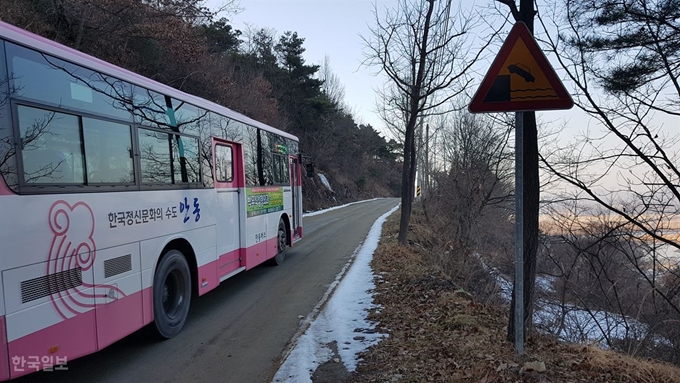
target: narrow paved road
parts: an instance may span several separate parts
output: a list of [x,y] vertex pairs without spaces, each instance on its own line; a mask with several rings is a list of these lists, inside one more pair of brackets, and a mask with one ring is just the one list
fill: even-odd
[[185,328],[177,337],[166,341],[156,341],[149,338],[146,331],[141,330],[97,353],[69,362],[67,371],[43,372],[26,376],[16,382],[185,382],[193,381],[246,383],[269,382],[276,371],[283,352],[300,326],[300,316],[308,316],[354,251],[365,238],[374,220],[398,204],[397,199],[381,199],[357,204],[304,219],[304,239],[288,252],[285,262],[279,267],[262,266],[240,274],[224,282],[216,289],[193,302]]

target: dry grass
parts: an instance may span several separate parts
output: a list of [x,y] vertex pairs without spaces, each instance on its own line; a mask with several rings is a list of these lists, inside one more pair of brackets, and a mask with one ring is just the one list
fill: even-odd
[[389,337],[362,355],[363,360],[351,378],[353,382],[623,382],[680,382],[680,371],[678,367],[650,360],[642,360],[589,346],[562,344],[549,337],[535,336],[527,342],[525,357],[516,357],[512,343],[505,341],[507,314],[505,308],[481,303],[434,267],[428,266],[428,247],[434,243],[434,233],[430,232],[416,213],[413,217],[412,229],[408,236],[414,243],[406,248],[396,244],[399,214],[393,214],[383,227],[383,237],[375,254],[372,266],[377,275],[376,302],[382,308],[371,315],[379,324],[380,331],[389,333]]
[[572,346],[578,354],[584,355],[584,368],[594,372],[605,373],[617,372],[619,374],[621,381],[630,382],[650,383],[663,382],[676,382],[680,381],[680,371],[677,366],[659,363],[649,360],[643,360],[624,355],[614,353],[594,347],[582,347],[577,349]]

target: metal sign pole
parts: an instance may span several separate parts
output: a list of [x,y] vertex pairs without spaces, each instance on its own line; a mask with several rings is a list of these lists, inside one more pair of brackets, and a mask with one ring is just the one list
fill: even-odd
[[524,237],[523,232],[523,173],[523,112],[516,112],[515,151],[515,284],[515,305],[514,309],[515,341],[515,348],[518,355],[523,355],[524,351],[524,314],[523,309],[524,293],[523,289],[524,285],[523,272],[523,241]]
[[[569,109],[574,106],[571,97],[535,40],[532,33],[524,22],[519,21],[514,25],[471,101],[468,108],[471,113],[516,112],[515,187],[515,307],[511,308],[514,315],[514,335],[516,352],[522,356],[524,352],[524,294],[523,258],[524,254],[523,211],[524,196],[523,191],[523,113],[517,110],[539,111],[544,110]],[[533,17],[532,1],[521,0],[522,17]],[[518,90],[534,92],[528,97],[512,97],[512,92]],[[525,83],[532,83],[531,87],[538,90],[522,89]],[[508,66],[509,62],[515,63]],[[531,12],[524,14],[526,10]]]

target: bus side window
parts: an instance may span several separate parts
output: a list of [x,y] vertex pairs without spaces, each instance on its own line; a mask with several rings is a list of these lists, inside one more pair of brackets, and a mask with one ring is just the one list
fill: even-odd
[[21,148],[24,171],[23,176],[24,182],[28,184],[85,184],[84,163],[80,133],[79,118],[76,116],[24,106],[18,106],[18,117],[21,135]]
[[200,182],[200,168],[199,147],[198,140],[192,137],[173,135],[172,144],[172,154],[173,168],[174,172],[173,177],[175,184],[184,183],[196,183]]
[[274,162],[273,164],[274,170],[274,180],[275,184],[281,185],[285,185],[289,184],[288,157],[276,154],[275,154],[273,158]]
[[23,155],[24,163],[24,178],[26,183],[51,183],[55,184],[60,183],[71,183],[73,180],[73,175],[68,160],[67,155],[59,151],[47,149],[41,149],[33,151],[24,151]]
[[133,160],[131,156],[131,130],[129,125],[122,124],[88,118],[83,118],[83,132],[85,144],[86,162],[88,173],[88,184],[100,183],[111,184],[127,184],[134,183],[134,177]]
[[233,157],[232,148],[229,146],[219,145],[215,145],[215,157],[216,178],[218,182],[233,182]]
[[151,184],[179,184],[200,183],[200,175],[199,146],[196,138],[152,130],[139,128],[138,132],[139,138],[140,162],[142,183]]
[[141,171],[141,179],[142,183],[153,184],[172,184],[172,180],[171,157],[169,143],[172,135],[162,132],[155,131],[138,128],[139,138],[140,161]]
[[244,131],[244,138],[243,142],[244,160],[245,174],[246,186],[250,187],[255,186],[260,186],[258,171],[258,140],[257,129],[247,125]]

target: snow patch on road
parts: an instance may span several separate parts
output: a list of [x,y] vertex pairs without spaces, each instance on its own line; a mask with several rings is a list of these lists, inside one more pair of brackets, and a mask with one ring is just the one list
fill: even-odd
[[311,381],[311,376],[318,366],[331,359],[334,356],[329,344],[337,341],[338,355],[349,372],[355,371],[358,361],[358,353],[379,342],[387,334],[380,334],[375,331],[375,323],[368,321],[367,316],[370,309],[374,307],[372,292],[375,287],[373,280],[374,276],[370,263],[381,236],[382,226],[388,216],[398,209],[399,204],[375,221],[362,245],[357,249],[354,261],[348,262],[349,270],[344,274],[347,265],[329,288],[324,298],[330,295],[325,305],[323,299],[317,307],[323,307],[317,316],[314,312],[309,316],[314,316],[305,332],[295,340],[295,345],[286,358],[274,377],[273,382],[298,383]]
[[329,208],[317,211],[305,213],[304,212],[303,217],[309,217],[325,213],[331,211],[339,209],[355,204],[367,202],[376,200],[379,198],[375,198],[373,199],[365,200],[353,202],[346,204]]

